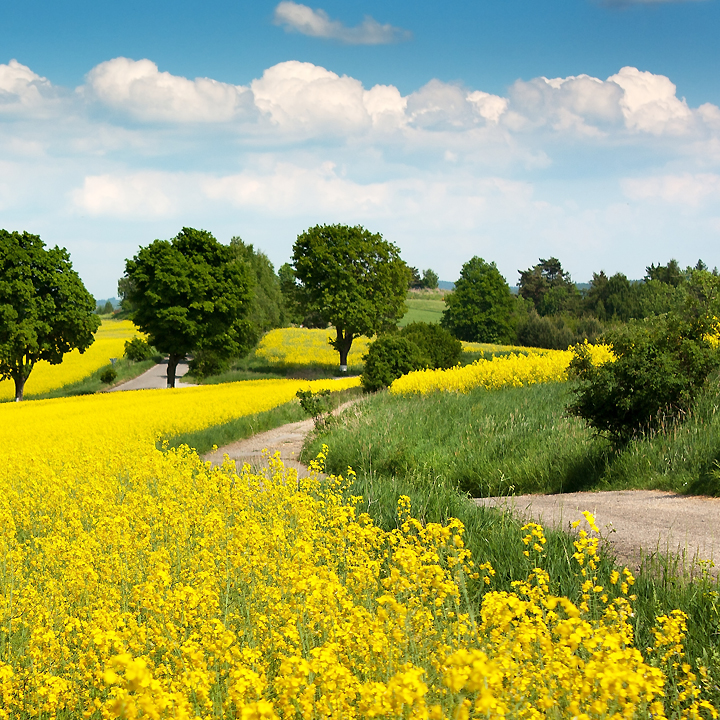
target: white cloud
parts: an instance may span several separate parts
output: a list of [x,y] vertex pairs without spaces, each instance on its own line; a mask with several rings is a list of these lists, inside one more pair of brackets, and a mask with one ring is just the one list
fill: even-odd
[[642,131],[657,135],[666,133],[681,134],[689,130],[693,119],[692,113],[684,99],[678,99],[676,95],[676,87],[666,76],[654,74],[631,67],[623,67],[618,73],[608,78],[608,82],[613,82],[625,91],[620,103],[628,128]]
[[679,174],[668,174],[654,177],[638,178],[627,178],[621,181],[621,185],[626,196],[635,201],[655,200],[692,207],[698,207],[707,201],[720,201],[720,175],[711,173],[702,173],[694,174],[686,172]]
[[368,45],[387,44],[410,39],[411,32],[386,24],[381,24],[367,15],[362,23],[355,27],[348,27],[338,20],[332,20],[324,10],[320,9],[315,10],[305,5],[293,2],[289,0],[285,0],[277,5],[274,16],[275,23],[282,26],[288,31],[298,32],[311,37],[333,39],[348,44]]
[[250,118],[253,111],[252,95],[246,87],[228,84],[205,78],[191,80],[159,71],[155,63],[146,59],[136,61],[122,57],[101,63],[91,70],[87,77],[87,88],[96,97],[109,106],[123,111],[140,120],[174,122],[227,122],[233,120]]
[[341,134],[369,128],[372,118],[365,106],[365,92],[361,82],[353,78],[341,76],[316,65],[295,61],[287,61],[274,66],[266,70],[261,78],[252,82],[251,86],[257,107],[269,115],[275,124],[285,129],[323,133]]
[[36,74],[28,67],[13,59],[7,64],[0,64],[0,115],[7,114],[17,114],[34,115],[56,97],[56,91],[47,79]]

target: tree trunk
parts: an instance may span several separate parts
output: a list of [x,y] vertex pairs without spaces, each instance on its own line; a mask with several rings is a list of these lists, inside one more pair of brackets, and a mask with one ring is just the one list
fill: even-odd
[[175,388],[176,372],[177,366],[180,360],[182,360],[184,356],[183,355],[175,354],[171,353],[169,356],[167,370],[167,388]]
[[340,370],[346,372],[347,370],[347,359],[354,337],[352,332],[348,331],[343,332],[341,329],[336,327],[337,338],[336,336],[335,346],[339,353],[340,357]]
[[15,402],[19,402],[23,400],[24,394],[24,387],[26,382],[26,378],[22,370],[18,373],[12,375],[15,383]]

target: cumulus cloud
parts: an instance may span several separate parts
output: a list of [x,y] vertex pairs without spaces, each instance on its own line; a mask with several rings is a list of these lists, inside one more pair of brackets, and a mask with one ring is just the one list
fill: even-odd
[[320,9],[315,10],[305,5],[293,2],[289,0],[285,0],[277,5],[274,16],[275,23],[284,27],[286,31],[299,33],[312,37],[337,40],[346,44],[369,45],[388,44],[411,39],[411,32],[386,24],[381,24],[367,15],[361,24],[355,27],[348,27],[338,20],[332,20],[324,10]]
[[140,120],[146,121],[185,122],[224,122],[251,117],[254,111],[252,96],[248,88],[205,78],[189,79],[160,71],[155,63],[147,59],[137,61],[121,57],[101,63],[91,70],[87,77],[87,91],[107,105],[123,111]]
[[608,78],[608,82],[613,82],[624,90],[620,105],[628,127],[657,135],[665,133],[679,134],[687,131],[692,121],[692,114],[684,98],[679,100],[676,95],[676,87],[666,76],[654,74],[631,67],[623,67],[618,73]]
[[0,64],[0,114],[23,113],[34,114],[48,102],[56,97],[57,93],[49,81],[33,72],[30,68],[13,59],[7,64]]

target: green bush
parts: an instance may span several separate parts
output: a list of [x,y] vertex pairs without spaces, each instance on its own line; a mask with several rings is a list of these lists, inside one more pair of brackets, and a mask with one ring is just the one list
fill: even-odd
[[409,324],[401,330],[400,336],[408,339],[418,347],[425,358],[429,360],[431,368],[449,368],[459,364],[462,354],[462,343],[458,340],[447,330],[439,325],[421,322],[414,322]]
[[196,378],[200,379],[215,375],[218,375],[226,371],[230,365],[230,358],[212,350],[198,350],[193,358],[188,365],[189,374],[193,375]]
[[387,335],[380,337],[371,344],[367,353],[364,357],[365,365],[361,380],[362,386],[366,392],[373,392],[389,386],[394,380],[407,373],[430,365],[430,361],[422,353],[419,347],[413,342],[407,338],[399,335]]
[[156,352],[154,348],[141,338],[136,337],[131,340],[125,342],[124,350],[124,354],[127,359],[134,362],[140,362],[146,360],[152,359]]
[[686,320],[674,313],[657,318],[635,321],[608,334],[604,339],[611,344],[617,360],[598,367],[593,366],[586,348],[582,345],[575,346],[575,354],[570,366],[570,374],[579,381],[575,391],[575,401],[568,406],[568,412],[584,419],[596,431],[607,436],[616,444],[625,443],[641,431],[659,429],[664,423],[680,421],[691,408],[697,394],[710,374],[720,368],[720,354],[706,338],[711,326],[707,319]]
[[100,381],[108,385],[113,383],[117,378],[117,372],[114,367],[111,366],[102,371],[100,375]]

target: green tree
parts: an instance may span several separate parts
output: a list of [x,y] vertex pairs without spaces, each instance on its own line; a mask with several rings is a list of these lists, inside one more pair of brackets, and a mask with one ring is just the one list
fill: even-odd
[[552,315],[564,310],[573,310],[580,300],[580,294],[572,280],[570,274],[564,271],[560,262],[557,258],[552,257],[548,259],[540,259],[538,264],[524,271],[520,271],[519,288],[520,296],[533,302],[536,310],[540,315]]
[[167,387],[174,387],[177,363],[191,352],[210,353],[219,358],[234,357],[250,348],[252,332],[247,318],[251,305],[253,280],[250,268],[231,247],[220,244],[209,232],[184,227],[172,241],[158,240],[140,249],[132,260],[126,260],[125,278],[131,280],[118,289],[134,307],[133,321],[148,336],[149,342],[159,351],[168,355]]
[[266,332],[271,329],[284,326],[286,322],[286,315],[280,281],[269,258],[263,252],[254,249],[253,245],[244,243],[240,237],[233,237],[230,242],[230,247],[234,249],[238,258],[246,262],[252,271],[254,282],[254,289],[248,318],[254,337],[254,344]]
[[67,250],[56,247],[47,249],[38,235],[0,230],[0,377],[14,380],[15,386],[15,401],[23,400],[25,384],[37,360],[44,360],[52,364],[61,364],[64,355],[74,349],[84,352],[94,341],[94,334],[100,324],[100,319],[94,314],[95,302],[72,267]]
[[394,325],[406,312],[405,298],[410,276],[407,266],[401,258],[398,247],[360,226],[332,225],[318,225],[299,235],[293,247],[293,268],[298,282],[297,291],[300,306],[305,314],[315,313],[325,322],[335,326],[336,338],[330,343],[339,352],[341,368],[346,368],[348,354],[354,338],[360,335],[370,337]]
[[427,269],[423,271],[422,284],[423,288],[430,289],[437,289],[439,282],[439,276],[431,269]]
[[511,317],[513,310],[513,300],[509,286],[494,264],[476,256],[463,265],[460,275],[453,292],[445,296],[446,308],[440,323],[460,340],[480,342],[501,342],[507,340],[511,334]]
[[278,270],[280,289],[282,296],[286,318],[291,324],[300,325],[303,321],[303,314],[300,305],[298,287],[294,269],[289,263],[283,263]]
[[683,273],[677,260],[672,259],[665,265],[656,265],[652,264],[646,268],[646,280],[655,280],[676,287],[682,283],[683,279]]
[[410,277],[409,282],[409,289],[423,289],[423,281],[420,274],[418,269],[413,266],[409,266]]

